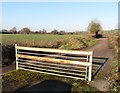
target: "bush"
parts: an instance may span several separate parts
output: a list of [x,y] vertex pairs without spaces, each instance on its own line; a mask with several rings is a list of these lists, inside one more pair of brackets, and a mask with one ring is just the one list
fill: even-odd
[[97,37],[98,33],[100,35],[99,33],[102,29],[102,27],[100,23],[95,20],[93,20],[89,23],[88,27],[88,31],[91,33],[95,33]]
[[9,65],[15,61],[15,46],[13,45],[6,45],[8,46],[3,45],[2,48],[2,64],[3,66],[8,65]]
[[93,42],[93,40],[87,39],[82,37],[78,37],[74,38],[75,37],[69,37],[68,39],[64,39],[60,41],[58,41],[59,43],[59,49],[64,49],[73,50],[77,50],[85,48],[90,46],[94,44],[90,42]]

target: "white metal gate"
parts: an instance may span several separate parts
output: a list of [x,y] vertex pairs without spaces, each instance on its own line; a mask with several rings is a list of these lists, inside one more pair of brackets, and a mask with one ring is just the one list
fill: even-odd
[[51,74],[54,75],[67,77],[81,79],[91,81],[92,73],[92,58],[93,52],[91,51],[81,51],[65,50],[51,49],[47,48],[43,48],[29,47],[17,46],[17,44],[15,45],[16,53],[16,69],[20,69],[32,71],[43,73]]

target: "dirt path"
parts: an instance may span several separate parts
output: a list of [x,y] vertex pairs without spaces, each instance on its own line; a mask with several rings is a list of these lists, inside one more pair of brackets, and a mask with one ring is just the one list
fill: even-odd
[[107,76],[110,72],[111,66],[110,68],[110,63],[114,56],[114,52],[113,49],[110,49],[109,46],[108,38],[101,38],[97,44],[89,48],[85,49],[82,49],[88,51],[93,51],[94,52],[93,56],[96,57],[101,57],[108,58],[108,60],[104,66],[103,71],[105,76]]
[[105,78],[109,77],[111,68],[111,65],[110,65],[112,61],[111,60],[113,59],[114,55],[114,51],[113,50],[109,48],[108,38],[101,38],[99,42],[95,45],[87,49],[83,49],[83,50],[87,50],[95,52],[94,53],[94,57],[101,57],[108,58],[108,59],[102,68],[101,67],[102,72],[102,76],[97,78],[96,80],[96,78],[94,79],[93,80],[90,84],[92,85],[90,86],[96,87],[98,90],[103,91],[109,91],[109,82],[104,78],[107,77]]

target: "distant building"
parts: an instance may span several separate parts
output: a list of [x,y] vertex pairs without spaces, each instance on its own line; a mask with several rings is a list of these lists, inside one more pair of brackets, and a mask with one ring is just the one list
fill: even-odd
[[0,29],[0,34],[13,34],[13,33],[5,29],[1,30]]

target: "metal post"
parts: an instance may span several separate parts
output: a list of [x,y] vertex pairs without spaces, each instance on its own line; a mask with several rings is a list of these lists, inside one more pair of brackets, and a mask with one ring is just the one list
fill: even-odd
[[88,74],[87,76],[88,70],[87,71],[88,67],[86,66],[86,71],[85,80],[87,80]]
[[87,54],[87,58],[86,60],[88,63],[89,59],[89,56]]
[[[86,65],[86,74],[85,78],[87,81],[88,77],[88,67]],[[89,60],[89,56],[87,54],[87,58],[86,60],[88,63]]]
[[17,53],[18,51],[16,47],[17,47],[17,44],[15,44],[15,50],[16,62],[16,70],[18,70],[18,60]]
[[92,77],[92,58],[93,52],[90,56],[89,61],[91,64],[89,67],[89,70],[88,81],[91,81]]

